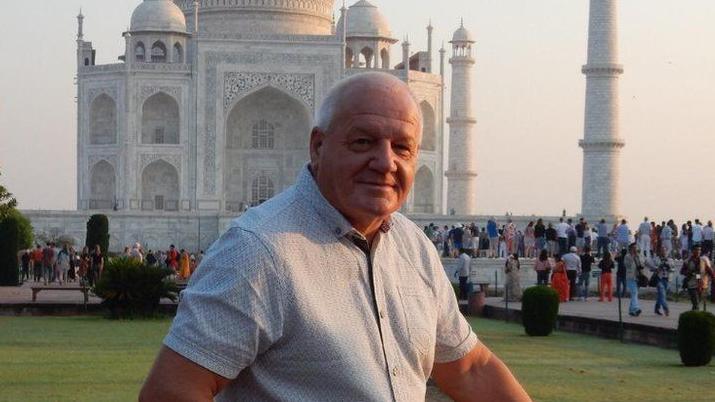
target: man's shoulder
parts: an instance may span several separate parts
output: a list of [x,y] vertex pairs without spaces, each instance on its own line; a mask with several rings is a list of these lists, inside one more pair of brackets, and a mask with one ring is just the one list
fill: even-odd
[[260,205],[249,209],[240,216],[231,222],[230,228],[239,228],[246,231],[253,232],[265,232],[277,230],[305,216],[307,211],[300,204],[293,188],[288,189]]

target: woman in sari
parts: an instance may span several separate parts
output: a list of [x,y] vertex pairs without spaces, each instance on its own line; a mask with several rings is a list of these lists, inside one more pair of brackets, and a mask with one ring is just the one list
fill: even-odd
[[189,255],[187,251],[182,249],[180,253],[180,268],[179,275],[181,279],[188,280],[191,274],[190,267],[190,259]]
[[569,282],[566,272],[566,267],[559,254],[554,255],[555,263],[554,272],[552,276],[552,282],[551,286],[558,292],[559,296],[560,302],[568,302],[570,289]]

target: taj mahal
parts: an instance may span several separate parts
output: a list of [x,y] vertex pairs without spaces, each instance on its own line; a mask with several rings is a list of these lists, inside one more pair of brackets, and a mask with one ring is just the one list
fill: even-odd
[[[454,220],[480,221],[478,205],[476,142],[477,120],[472,106],[476,40],[464,25],[456,24],[448,48],[434,49],[432,24],[426,25],[427,50],[413,50],[408,39],[398,40],[384,14],[367,0],[336,10],[334,0],[144,0],[135,8],[124,36],[125,50],[116,64],[95,65],[97,51],[83,33],[84,15],[77,16],[77,211],[26,211],[37,233],[69,235],[83,245],[87,217],[98,212],[110,217],[110,249],[116,251],[137,241],[150,248],[164,248],[173,243],[189,249],[206,249],[236,216],[289,187],[308,159],[308,142],[314,114],[330,87],[344,77],[376,70],[394,75],[408,84],[419,104],[423,118],[423,138],[414,187],[402,212],[419,222]],[[617,62],[615,0],[591,0],[588,62],[582,69],[588,80],[584,139],[579,144],[584,150],[584,215],[611,219],[619,217],[618,156],[624,143],[617,134],[618,106],[617,78],[624,70]],[[594,184],[607,187],[601,192],[585,191]],[[445,82],[447,63],[451,69],[451,82]]]

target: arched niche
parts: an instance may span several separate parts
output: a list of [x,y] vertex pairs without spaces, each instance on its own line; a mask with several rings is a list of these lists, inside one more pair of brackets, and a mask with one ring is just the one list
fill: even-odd
[[389,51],[385,48],[383,48],[380,53],[381,64],[381,68],[384,69],[390,69],[390,60]]
[[174,98],[160,91],[146,100],[143,105],[142,110],[142,143],[147,144],[179,144],[180,140],[180,121],[179,106]]
[[179,177],[177,169],[169,163],[163,160],[158,160],[151,163],[144,168],[142,172],[142,209],[149,210],[178,210],[178,203],[180,199]]
[[111,97],[106,94],[101,94],[92,101],[90,108],[90,144],[96,145],[116,144],[117,120],[116,103]]
[[136,43],[134,55],[135,53],[135,60],[138,62],[145,62],[146,60],[146,51],[144,43],[140,41]]
[[360,52],[360,55],[359,66],[356,67],[370,68],[373,66],[373,62],[374,52],[372,48],[368,47],[364,47]]
[[110,209],[114,206],[114,202],[116,197],[116,179],[115,170],[113,166],[105,160],[101,160],[94,165],[91,169],[90,176],[90,192],[89,203],[90,209]]
[[434,201],[434,177],[430,169],[425,166],[422,166],[415,175],[413,205],[413,211],[416,213],[434,213],[435,208]]
[[420,103],[423,122],[423,135],[421,145],[421,149],[427,151],[436,151],[436,121],[434,109],[432,107],[428,102],[424,101]]
[[348,68],[352,68],[353,66],[353,62],[354,54],[352,48],[348,47],[346,47],[345,58],[345,67]]
[[152,45],[151,54],[151,62],[156,63],[165,63],[167,60],[167,50],[165,44],[161,41],[157,41]]
[[184,55],[183,48],[181,44],[177,42],[177,43],[174,44],[173,49],[173,62],[176,63],[183,63],[184,61]]

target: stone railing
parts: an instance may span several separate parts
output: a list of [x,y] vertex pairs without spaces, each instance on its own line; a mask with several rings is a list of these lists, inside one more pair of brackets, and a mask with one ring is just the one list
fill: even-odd
[[[187,73],[191,72],[191,64],[167,63],[156,63],[136,62],[131,64],[131,71],[148,71],[171,72],[180,72]],[[102,73],[122,72],[126,71],[127,65],[124,63],[116,63],[112,64],[89,66],[82,66],[79,71],[83,74]]]

